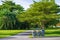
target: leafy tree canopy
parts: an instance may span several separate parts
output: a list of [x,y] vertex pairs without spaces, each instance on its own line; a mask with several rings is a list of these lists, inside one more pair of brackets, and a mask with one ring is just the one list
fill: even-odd
[[[0,30],[1,28],[4,29],[12,29],[16,28],[16,26],[14,26],[18,24],[16,24],[17,22],[17,20],[16,15],[23,12],[24,10],[22,6],[20,5],[18,5],[11,1],[3,1],[3,3],[4,4],[0,5],[0,20],[1,18],[0,23]],[[17,28],[18,28],[19,27],[17,27]]]
[[52,20],[55,20],[60,17],[56,14],[58,13],[60,9],[57,4],[51,1],[52,2],[45,1],[47,2],[40,1],[39,2],[35,2],[32,4],[31,4],[30,8],[27,9],[26,12],[23,13],[23,14],[16,16],[21,18],[17,20],[20,20],[22,22],[27,21],[31,23],[35,23],[36,25],[37,21],[39,25],[44,26],[44,25]]

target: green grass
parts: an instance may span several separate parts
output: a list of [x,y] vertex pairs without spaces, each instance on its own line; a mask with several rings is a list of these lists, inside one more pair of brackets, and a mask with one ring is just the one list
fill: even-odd
[[4,38],[7,37],[18,34],[19,33],[26,31],[27,30],[0,30],[0,38]]
[[60,29],[48,29],[46,30],[45,31],[45,36],[60,36]]
[[[46,29],[45,32],[45,37],[60,37],[60,29]],[[30,38],[32,38],[32,35],[30,35]]]

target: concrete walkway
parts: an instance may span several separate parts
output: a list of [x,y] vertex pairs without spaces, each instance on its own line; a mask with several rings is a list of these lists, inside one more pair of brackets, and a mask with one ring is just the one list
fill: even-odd
[[7,37],[9,38],[0,39],[1,40],[60,40],[60,37],[50,37],[38,38],[29,38],[29,36],[32,32],[32,30],[28,30],[28,31],[23,33],[19,33],[18,35]]

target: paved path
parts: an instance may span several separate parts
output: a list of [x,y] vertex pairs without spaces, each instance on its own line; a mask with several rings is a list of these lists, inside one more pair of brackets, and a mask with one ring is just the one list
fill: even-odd
[[29,38],[29,34],[30,35],[32,31],[31,30],[27,30],[29,31],[23,33],[19,33],[18,35],[7,37],[9,38],[0,39],[1,40],[60,40],[60,37],[50,37],[38,38]]
[[6,38],[0,39],[1,40],[16,40],[25,38],[29,38],[29,36],[32,32],[32,30],[28,30],[28,31],[22,33],[16,34],[18,35],[8,37]]

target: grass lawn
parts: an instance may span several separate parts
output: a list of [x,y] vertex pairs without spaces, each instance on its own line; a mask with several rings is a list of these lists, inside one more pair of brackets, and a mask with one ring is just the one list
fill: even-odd
[[45,36],[56,36],[54,37],[58,36],[56,37],[60,36],[60,29],[48,29],[46,30],[45,31]]
[[[45,32],[45,37],[60,37],[60,29],[46,29]],[[30,39],[32,36],[33,35],[30,35]]]
[[10,36],[20,33],[25,31],[27,30],[0,30],[0,38],[4,38]]

